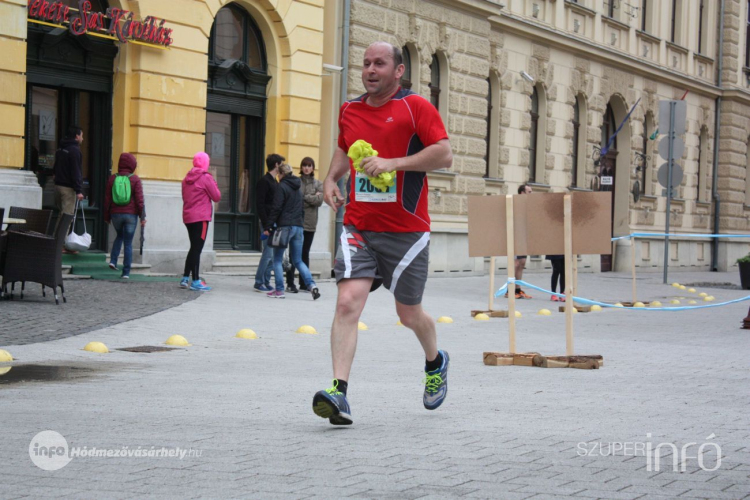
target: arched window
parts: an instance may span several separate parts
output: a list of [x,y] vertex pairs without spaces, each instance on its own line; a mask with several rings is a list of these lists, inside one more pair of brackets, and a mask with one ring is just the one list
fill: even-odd
[[580,97],[576,96],[573,113],[573,119],[572,123],[573,127],[573,139],[572,162],[571,183],[571,187],[575,187],[578,185],[579,157],[579,153],[580,149],[579,145],[580,133]]
[[531,109],[530,113],[531,121],[529,155],[529,181],[534,182],[536,178],[537,161],[538,133],[539,109],[539,96],[536,86],[534,86],[531,98]]
[[430,67],[430,82],[429,86],[430,90],[430,100],[436,109],[440,110],[439,106],[441,89],[440,84],[441,84],[440,77],[440,64],[436,55],[433,55]]
[[408,47],[404,46],[402,48],[402,54],[403,62],[405,69],[403,75],[401,79],[401,87],[405,89],[412,89],[412,69],[411,56]]
[[212,29],[209,47],[210,60],[216,65],[226,60],[238,60],[243,62],[251,68],[265,71],[266,65],[264,56],[265,52],[260,31],[245,10],[235,5],[228,5],[218,12]]
[[698,157],[698,173],[697,194],[696,199],[700,202],[707,202],[709,199],[707,191],[708,163],[707,159],[708,155],[708,131],[706,126],[701,128],[699,140]]
[[493,122],[492,118],[493,112],[492,100],[493,94],[493,88],[491,78],[488,77],[486,81],[488,86],[487,101],[487,114],[486,121],[487,125],[486,134],[486,147],[485,162],[486,164],[485,177],[490,177],[490,171],[491,141]]
[[[653,113],[649,111],[644,119],[643,134],[643,153],[646,157],[641,166],[641,193],[647,195],[651,194],[652,171],[649,162],[653,160],[652,152],[653,150],[653,145],[656,138]],[[652,160],[647,159],[651,156]]]
[[[608,144],[609,139],[613,136],[617,126],[615,120],[614,113],[610,104],[608,104],[604,117],[604,119],[601,130],[602,132],[602,137],[601,146],[604,147]],[[613,143],[609,149],[612,150],[617,150],[617,137],[615,136]]]
[[750,205],[750,137],[748,137],[748,149],[746,152],[746,170],[745,177],[746,175],[745,184],[745,205]]
[[485,177],[494,179],[501,178],[501,173],[499,163],[499,158],[500,126],[499,122],[500,96],[500,90],[501,86],[498,74],[492,70],[487,80],[488,84],[487,103],[488,108],[487,113],[487,129],[486,138],[487,142],[486,161],[486,168]]
[[683,16],[683,0],[672,0],[671,15],[670,38],[670,42],[680,45],[682,44]]
[[574,128],[574,132],[573,145],[574,149],[573,168],[571,182],[572,187],[584,187],[586,182],[586,159],[587,137],[588,114],[586,98],[581,94],[577,94],[574,106],[574,118],[573,122]]

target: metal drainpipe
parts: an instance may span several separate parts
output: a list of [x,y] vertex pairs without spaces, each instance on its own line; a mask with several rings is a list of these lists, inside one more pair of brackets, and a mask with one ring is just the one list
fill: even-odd
[[[712,188],[712,195],[714,202],[714,213],[713,234],[719,234],[720,214],[720,197],[718,191],[718,163],[720,139],[720,125],[721,115],[722,91],[723,52],[725,0],[721,0],[720,18],[719,39],[718,69],[717,86],[721,94],[716,98],[715,109],[715,127],[714,150],[713,165]],[[719,239],[714,237],[712,243],[711,271],[718,272],[718,251]]]
[[[343,68],[341,76],[341,94],[340,105],[347,101],[348,76],[348,68],[350,29],[351,0],[344,0],[344,7],[343,37],[342,56],[342,66]],[[340,243],[340,237],[343,230],[343,224],[345,208],[342,206],[336,212],[335,225],[334,258],[337,254]],[[338,188],[343,194],[345,190],[345,177],[338,181]]]

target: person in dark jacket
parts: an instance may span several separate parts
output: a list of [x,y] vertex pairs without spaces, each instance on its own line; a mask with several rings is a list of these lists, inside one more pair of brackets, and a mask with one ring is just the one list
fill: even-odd
[[[110,176],[105,193],[104,214],[104,219],[107,224],[111,222],[117,234],[112,247],[109,266],[112,270],[117,270],[117,263],[121,248],[124,242],[124,258],[121,278],[128,279],[131,270],[132,258],[132,243],[137,227],[138,217],[144,227],[146,223],[145,207],[142,184],[140,178],[134,174],[137,167],[137,160],[131,153],[121,153],[118,164],[118,173]],[[118,205],[113,202],[112,190],[117,176],[129,176],[129,181],[131,188],[131,194],[130,201],[125,205]]]
[[[323,193],[322,182],[314,178],[315,163],[313,159],[309,157],[305,157],[301,162],[300,169],[300,177],[302,184],[301,191],[302,189],[304,204],[304,221],[303,228],[304,240],[302,250],[302,261],[310,268],[309,257],[310,251],[317,225],[318,217],[318,210],[323,201]],[[287,273],[287,292],[293,293],[297,293],[298,291],[294,284],[294,277],[295,269],[294,265],[290,265],[290,269]],[[300,273],[299,282],[299,290],[308,291],[307,283],[304,282]]]
[[54,171],[55,193],[55,204],[61,213],[74,214],[76,200],[83,200],[82,187],[82,156],[80,145],[83,141],[83,130],[77,126],[71,126],[55,154]]
[[[280,167],[286,159],[279,154],[270,154],[266,159],[267,173],[256,183],[256,210],[260,219],[262,229],[268,227],[268,214],[273,202],[278,183],[276,179]],[[255,277],[254,289],[259,292],[271,292],[273,289],[270,285],[271,270],[273,269],[273,249],[268,245],[267,236],[263,235],[261,238],[262,242],[262,253]]]
[[[304,238],[303,233],[304,209],[300,178],[293,175],[291,166],[284,164],[279,168],[280,180],[268,218],[264,227],[264,233],[269,237],[274,224],[276,224],[276,232],[288,226],[290,231],[288,247],[289,246],[290,261],[297,267],[304,282],[308,284],[308,290],[312,293],[314,301],[319,298],[320,294],[308,268],[302,260],[301,256]],[[274,269],[276,289],[266,294],[270,298],[284,298],[284,284],[282,262],[285,248],[273,248],[274,254]]]

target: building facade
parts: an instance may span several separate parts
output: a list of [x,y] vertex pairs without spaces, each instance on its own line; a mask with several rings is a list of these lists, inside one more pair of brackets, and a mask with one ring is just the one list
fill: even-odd
[[[434,101],[447,125],[455,154],[452,171],[430,173],[432,227],[431,266],[432,272],[460,274],[482,272],[486,263],[468,257],[466,241],[467,195],[515,193],[518,185],[529,181],[535,191],[611,190],[613,198],[613,237],[636,232],[664,233],[666,218],[666,198],[656,176],[663,161],[659,156],[659,100],[687,100],[686,148],[679,162],[685,174],[672,202],[671,231],[679,233],[746,233],[750,228],[748,159],[749,65],[747,38],[748,1],[683,0],[679,1],[561,0],[351,0],[350,97],[363,91],[357,75],[365,46],[382,38],[404,49],[409,66],[406,75],[411,89]],[[670,266],[700,270],[728,268],[749,249],[744,240],[722,240],[712,250],[712,238],[670,238]],[[611,257],[583,256],[581,266],[592,270],[629,269],[631,251],[635,251],[637,265],[643,269],[662,269],[664,245],[662,237],[618,241]],[[637,105],[603,159],[598,153],[638,101]],[[720,108],[720,141],[716,150],[717,104]],[[543,265],[543,256],[530,258],[529,268]],[[715,219],[717,198],[720,202],[719,218]]]

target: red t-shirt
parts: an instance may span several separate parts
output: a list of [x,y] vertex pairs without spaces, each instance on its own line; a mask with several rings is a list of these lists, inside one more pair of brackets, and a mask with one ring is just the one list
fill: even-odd
[[[361,139],[371,144],[380,157],[389,159],[410,156],[439,141],[449,138],[439,113],[429,101],[412,91],[399,88],[390,101],[379,107],[372,107],[366,103],[366,94],[343,104],[340,110],[338,146],[346,153],[353,143]],[[428,189],[426,172],[398,171],[395,185],[384,194],[372,186],[364,175],[356,173],[350,159],[350,175],[344,224],[355,226],[359,230],[382,232],[430,232],[430,219],[428,211]]]

